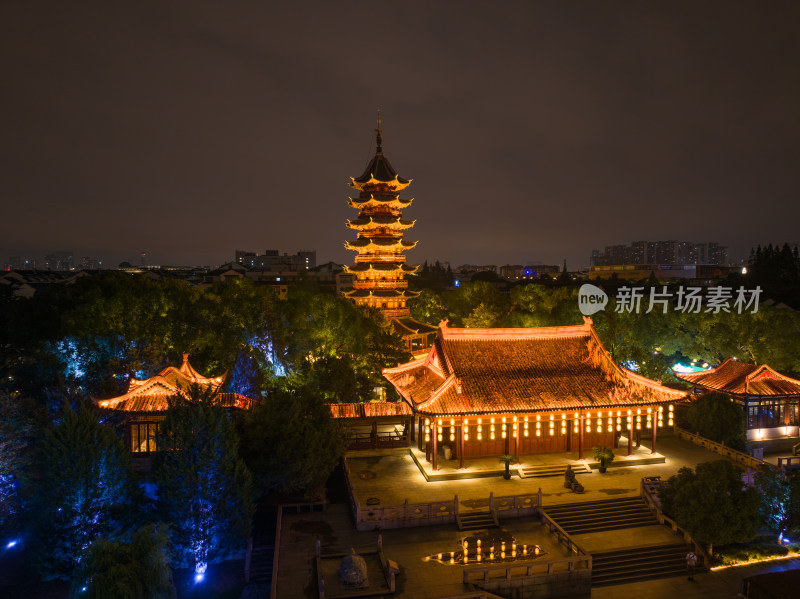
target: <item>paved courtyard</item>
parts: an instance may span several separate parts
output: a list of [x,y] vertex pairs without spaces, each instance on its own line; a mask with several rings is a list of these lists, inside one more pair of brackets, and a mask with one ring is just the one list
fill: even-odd
[[[457,493],[461,510],[487,507],[490,491],[497,496],[534,493],[541,487],[544,505],[638,495],[641,478],[645,476],[669,477],[683,467],[721,458],[716,454],[670,435],[659,436],[659,450],[666,458],[665,463],[611,468],[604,474],[595,471],[577,476],[587,491],[581,496],[562,487],[562,477],[503,480],[500,476],[462,480],[427,482],[407,451],[384,451],[375,455],[351,454],[347,458],[359,502],[365,507],[368,498],[377,498],[381,505],[401,505],[406,498],[411,502],[452,500]],[[378,532],[357,532],[348,505],[336,504],[325,513],[301,514],[284,514],[277,579],[278,598],[318,597],[314,569],[314,543],[319,537],[323,553],[344,553],[352,546],[358,551],[375,550]],[[468,533],[458,531],[455,524],[382,531],[384,554],[400,565],[396,597],[420,599],[437,598],[458,595],[469,590],[462,583],[463,566],[424,561],[424,557],[454,550]],[[742,578],[760,573],[785,569],[800,569],[800,559],[788,559],[757,566],[733,568],[698,575],[694,584],[681,577],[592,589],[592,597],[602,599],[630,597],[653,599],[737,597]],[[675,538],[666,527],[656,525],[574,536],[574,540],[588,552],[675,542]],[[543,560],[569,556],[535,517],[502,519],[500,534],[515,538],[518,543],[541,545]],[[563,455],[537,456],[539,460],[566,461],[573,456]]]
[[[457,493],[461,507],[468,509],[487,507],[490,491],[496,496],[529,494],[542,489],[544,505],[596,500],[629,495],[638,495],[641,479],[645,476],[660,476],[665,479],[674,474],[682,467],[723,458],[717,454],[672,435],[659,435],[658,450],[666,459],[665,463],[633,466],[619,466],[625,459],[626,449],[622,447],[614,452],[619,456],[603,475],[596,470],[576,477],[586,489],[584,495],[577,495],[563,487],[563,477],[539,477],[522,479],[516,476],[507,481],[499,475],[472,479],[427,482],[407,450],[386,450],[369,455],[352,451],[346,458],[358,501],[364,508],[368,499],[375,505],[401,505],[406,498],[410,503],[452,500]],[[577,454],[540,454],[536,456],[521,456],[524,465],[541,465],[547,463],[569,463],[577,458]],[[499,464],[497,458],[481,458],[487,467],[496,468]],[[650,449],[642,446],[636,454],[643,458],[650,458]],[[452,461],[451,469],[457,470],[458,462]]]

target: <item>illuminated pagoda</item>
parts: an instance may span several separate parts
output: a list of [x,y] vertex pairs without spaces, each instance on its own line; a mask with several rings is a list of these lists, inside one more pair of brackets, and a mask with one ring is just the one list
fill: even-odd
[[533,454],[549,452],[577,452],[580,460],[584,451],[598,445],[616,446],[623,432],[627,437],[630,456],[634,435],[638,445],[642,429],[648,431],[652,441],[652,453],[656,453],[656,431],[659,426],[673,424],[674,403],[685,400],[688,393],[672,389],[617,366],[596,335],[591,319],[586,318],[583,325],[533,328],[450,328],[445,321],[440,324],[435,341],[426,358],[383,370],[384,375],[412,409],[418,447],[437,470],[437,446],[446,444],[463,469],[465,457]]
[[[188,390],[195,385],[202,391],[217,392],[225,382],[227,372],[217,377],[205,377],[197,372],[189,363],[188,354],[183,354],[183,362],[180,368],[169,366],[157,375],[148,379],[130,378],[127,393],[118,397],[101,400],[93,399],[96,406],[102,409],[123,413],[125,417],[126,443],[132,453],[147,453],[156,450],[155,435],[168,407],[168,399],[177,395],[189,399]],[[252,403],[251,399],[237,393],[216,393],[215,400],[223,407],[233,409],[248,409]]]
[[357,198],[350,197],[348,204],[359,211],[357,219],[348,219],[347,226],[357,231],[357,240],[345,242],[346,248],[357,252],[354,265],[345,267],[345,271],[353,275],[353,289],[343,294],[360,306],[369,306],[380,309],[390,320],[396,332],[405,339],[409,352],[415,353],[430,347],[436,328],[412,319],[406,300],[419,296],[418,292],[409,291],[406,275],[415,273],[418,267],[406,264],[405,252],[415,247],[416,242],[403,239],[403,232],[413,226],[416,221],[403,219],[402,212],[414,199],[401,199],[400,194],[412,181],[399,176],[383,153],[381,121],[379,112],[376,133],[376,152],[360,177],[351,179],[350,187],[360,192]]
[[755,442],[791,438],[797,439],[800,434],[800,381],[783,375],[766,364],[760,365],[745,363],[729,357],[715,368],[695,373],[674,372],[676,377],[694,385],[694,393],[719,392],[728,395],[736,401],[744,410],[746,418],[747,442]]

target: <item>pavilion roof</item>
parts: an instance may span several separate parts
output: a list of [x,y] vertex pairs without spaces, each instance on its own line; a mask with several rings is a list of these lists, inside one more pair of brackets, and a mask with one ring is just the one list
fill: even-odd
[[392,319],[391,323],[396,333],[402,336],[421,335],[434,332],[438,328],[421,322],[411,317],[398,317]]
[[[128,412],[158,412],[168,409],[168,398],[178,395],[188,398],[187,392],[192,385],[197,385],[201,390],[217,392],[224,382],[227,373],[217,377],[205,377],[199,373],[190,365],[187,354],[183,354],[183,362],[180,368],[168,367],[155,376],[148,379],[139,379],[131,378],[127,393],[118,397],[101,400],[94,400],[97,405],[102,408]],[[217,393],[214,398],[224,407],[249,408],[252,403],[251,398],[235,393]]]
[[617,366],[598,338],[589,318],[581,325],[557,327],[489,329],[457,329],[448,327],[446,321],[440,324],[435,342],[426,358],[383,370],[384,376],[413,408],[421,413],[436,415],[457,415],[566,410],[624,408],[674,402],[686,398],[686,392],[674,390]]
[[779,396],[789,396],[800,395],[800,381],[784,376],[767,365],[758,365],[741,362],[729,357],[717,367],[705,371],[693,373],[683,373],[675,372],[676,377],[709,391],[717,391],[734,395]]

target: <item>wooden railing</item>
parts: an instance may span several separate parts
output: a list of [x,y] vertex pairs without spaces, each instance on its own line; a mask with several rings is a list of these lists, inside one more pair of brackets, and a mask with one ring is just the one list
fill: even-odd
[[[402,504],[385,506],[379,505],[362,507],[356,495],[349,466],[345,459],[344,464],[344,473],[357,529],[362,530],[412,527],[456,522],[459,511],[459,499],[457,494],[450,500],[415,503],[410,503],[407,498]],[[538,493],[495,497],[491,492],[489,496],[489,509],[494,514],[515,517],[537,514],[542,499],[541,488]]]
[[574,553],[584,559],[588,559],[589,567],[591,570],[591,556],[572,540],[571,536],[546,513],[546,511],[540,510],[539,512],[542,524],[548,526],[550,533],[556,536],[557,540],[567,548],[570,553]]
[[645,487],[645,479],[642,479],[640,486],[640,495],[645,501],[648,507],[660,524],[669,527],[675,535],[682,537],[685,543],[693,546],[695,554],[697,555],[701,562],[710,568],[710,562],[706,553],[700,544],[694,540],[689,532],[681,527],[672,519],[666,516],[647,491]]
[[378,433],[376,436],[371,433],[361,432],[352,432],[347,449],[351,450],[378,449],[408,447],[409,443],[409,439],[408,435],[403,435],[399,430],[392,433]]
[[782,457],[778,458],[778,469],[795,469],[800,468],[800,456],[793,456],[789,457]]
[[724,445],[724,443],[719,443],[698,435],[691,433],[676,426],[674,429],[680,438],[690,441],[695,444],[710,450],[720,455],[728,458],[734,462],[750,469],[759,470],[774,467],[769,463]]
[[[488,565],[465,568],[463,572],[463,583],[468,584],[473,580],[479,580],[485,582],[494,579],[510,579],[516,577],[529,577],[536,574],[551,574],[571,571],[583,568],[591,570],[591,556],[587,555],[579,557],[574,557],[548,561],[515,564],[497,565],[492,566]],[[500,573],[499,577],[494,573]]]

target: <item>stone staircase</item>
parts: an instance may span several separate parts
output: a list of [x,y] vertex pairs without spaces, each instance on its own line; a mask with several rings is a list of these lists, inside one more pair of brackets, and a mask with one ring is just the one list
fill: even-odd
[[550,506],[542,510],[569,534],[581,534],[651,525],[657,524],[657,521],[641,497],[627,497],[623,498]]
[[270,586],[272,581],[272,577],[274,553],[274,545],[261,545],[253,547],[251,556],[250,575],[250,584],[261,584]]
[[497,518],[496,513],[487,510],[483,511],[459,512],[457,516],[457,524],[460,531],[466,531],[500,527]]
[[[689,545],[678,544],[645,547],[636,547],[601,553],[592,553],[592,586],[613,585],[652,579],[683,575],[687,575],[685,556],[690,550]],[[698,566],[697,573],[701,570]]]
[[[564,476],[567,468],[567,464],[553,464],[549,465],[537,466],[529,468],[518,468],[520,478],[544,477],[555,476]],[[575,474],[582,474],[591,473],[591,470],[587,464],[582,463],[572,464],[572,469]]]

